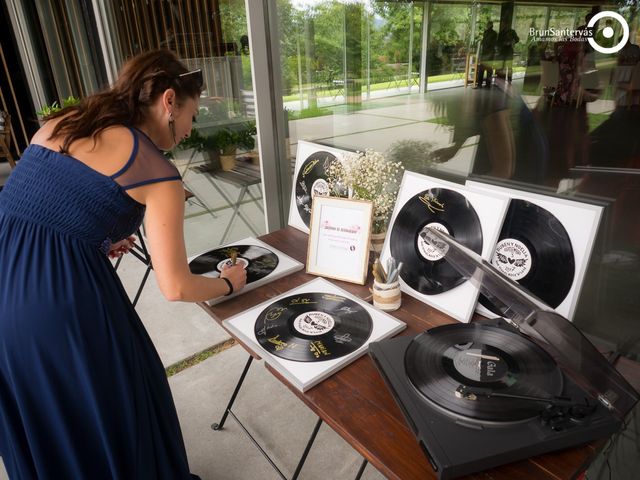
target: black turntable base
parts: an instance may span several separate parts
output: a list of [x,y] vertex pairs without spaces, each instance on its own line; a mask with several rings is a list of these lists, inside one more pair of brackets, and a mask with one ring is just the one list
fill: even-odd
[[434,328],[416,337],[402,337],[371,343],[369,352],[395,398],[423,450],[440,479],[454,478],[559,449],[567,448],[610,436],[620,428],[620,422],[602,405],[587,394],[563,374],[546,352],[500,319],[468,324],[455,324]]

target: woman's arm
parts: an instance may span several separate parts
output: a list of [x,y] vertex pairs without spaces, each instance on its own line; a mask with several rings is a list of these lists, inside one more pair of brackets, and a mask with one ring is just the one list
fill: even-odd
[[[171,301],[188,301],[192,302],[203,301],[222,296],[230,292],[227,282],[221,278],[211,278],[193,274],[189,271],[183,233],[184,211],[184,188],[181,181],[169,181],[140,187],[144,192],[144,200],[146,205],[145,226],[154,269],[160,289],[165,297]],[[246,272],[242,266],[238,265],[224,270],[221,275],[231,281],[234,292],[239,290],[246,284]]]

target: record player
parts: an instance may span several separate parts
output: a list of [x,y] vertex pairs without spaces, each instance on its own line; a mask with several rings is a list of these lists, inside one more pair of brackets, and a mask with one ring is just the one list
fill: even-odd
[[447,261],[496,305],[504,318],[464,324],[453,324],[433,328],[413,338],[403,337],[371,343],[369,352],[395,398],[424,452],[440,479],[449,479],[559,449],[575,446],[610,436],[620,428],[624,417],[638,400],[638,395],[628,383],[605,359],[575,326],[513,281],[497,273],[494,267],[444,233],[429,228],[425,240],[444,254]]

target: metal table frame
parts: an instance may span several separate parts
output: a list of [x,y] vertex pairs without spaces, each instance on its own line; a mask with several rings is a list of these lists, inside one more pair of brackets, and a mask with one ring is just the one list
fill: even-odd
[[[233,406],[250,367],[254,359],[253,355],[249,355],[248,359],[219,422],[211,424],[211,428],[216,431],[222,430],[229,414],[231,415],[255,446],[265,458],[271,466],[283,480],[287,480],[287,478],[269,455],[252,435],[242,422],[232,410]],[[323,422],[319,417],[308,440],[304,450],[298,462],[291,480],[297,480]],[[364,459],[358,471],[354,480],[360,480],[368,463],[367,459]]]

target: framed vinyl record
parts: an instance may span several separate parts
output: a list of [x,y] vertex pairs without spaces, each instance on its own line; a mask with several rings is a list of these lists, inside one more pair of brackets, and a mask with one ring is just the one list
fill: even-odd
[[215,305],[277,279],[290,274],[303,268],[303,264],[265,243],[253,237],[249,237],[226,245],[220,246],[193,256],[188,259],[191,273],[215,278],[219,278],[222,268],[226,265],[232,263],[232,258],[236,259],[236,264],[241,264],[247,270],[247,283],[243,289],[228,296],[221,297],[208,301],[208,305]]
[[383,265],[390,255],[403,264],[400,274],[400,284],[403,291],[463,322],[468,322],[472,316],[479,292],[477,288],[467,281],[447,262],[439,252],[425,242],[424,237],[429,227],[445,232],[487,260],[491,255],[508,205],[508,199],[488,193],[471,192],[462,185],[411,172],[405,172],[400,189],[381,256]]
[[[602,213],[603,207],[561,198],[472,181],[468,181],[467,186],[475,191],[497,194],[510,199],[510,205],[490,262],[503,274],[521,285],[569,320],[573,318]],[[478,306],[478,312],[486,316],[494,316],[502,313],[486,298],[481,295]]]
[[405,328],[405,324],[324,279],[316,279],[291,290],[224,321],[224,326],[302,392],[307,390],[367,352],[369,343],[393,336]]
[[299,141],[297,150],[290,205],[289,218],[289,225],[308,234],[311,217],[311,209],[314,196],[325,196],[330,194],[327,179],[327,169],[333,162],[337,162],[343,154],[351,152],[305,141]]

